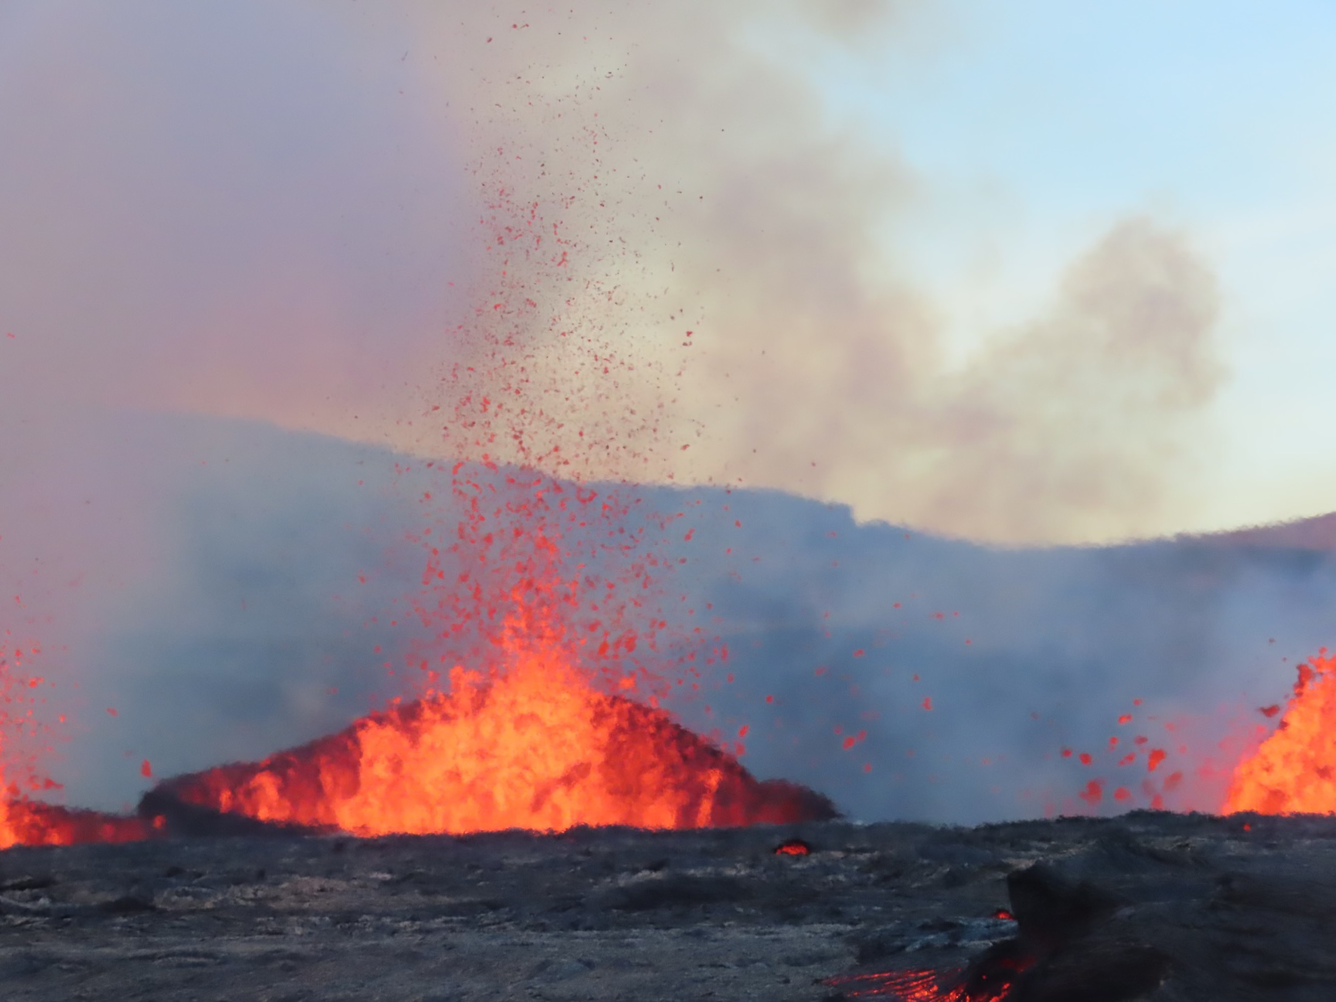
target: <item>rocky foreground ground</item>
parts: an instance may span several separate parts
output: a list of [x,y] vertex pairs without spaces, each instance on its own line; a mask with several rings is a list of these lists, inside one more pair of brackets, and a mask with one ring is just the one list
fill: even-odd
[[[465,837],[400,837],[372,840],[288,835],[167,839],[133,844],[11,849],[0,854],[0,996],[6,1000],[410,1000],[517,999],[572,1000],[822,1000],[877,990],[878,981],[827,983],[831,977],[861,972],[962,967],[1017,935],[1017,924],[998,911],[1032,915],[1027,950],[1048,935],[1078,937],[1013,997],[1024,1002],[1152,1000],[1336,999],[1336,819],[1183,816],[1142,813],[1109,820],[1067,819],[950,830],[911,824],[856,825],[837,821],[793,827],[658,833],[608,829],[544,836],[513,833]],[[796,836],[812,846],[808,855],[775,854],[777,845]]]

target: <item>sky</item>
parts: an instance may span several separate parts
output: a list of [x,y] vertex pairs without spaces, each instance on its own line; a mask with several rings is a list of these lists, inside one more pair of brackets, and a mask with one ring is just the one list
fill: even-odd
[[1336,292],[1325,278],[1336,263],[1336,202],[1330,182],[1336,149],[1336,125],[1328,113],[1336,82],[1326,51],[1336,27],[1336,11],[1322,3],[1187,3],[1021,3],[1005,5],[951,4],[919,16],[911,41],[872,67],[827,59],[814,71],[826,82],[832,115],[873,128],[933,183],[934,192],[913,227],[908,264],[950,300],[952,341],[963,352],[998,325],[1026,315],[1060,260],[1105,221],[1131,209],[1155,213],[1187,228],[1221,279],[1224,295],[1221,335],[1228,376],[1210,410],[1214,435],[1200,446],[1212,460],[1187,521],[1217,527],[1327,512],[1336,496],[1336,473],[1325,452],[1325,388],[1336,366]]
[[[1296,518],[1336,508],[1336,471],[1325,454],[1324,387],[1336,361],[1324,265],[1333,257],[1329,46],[1336,16],[1322,3],[937,4],[840,0],[570,8],[437,4],[48,4],[0,2],[0,202],[1,367],[14,378],[0,414],[30,433],[9,437],[6,455],[34,449],[78,408],[134,408],[246,417],[430,455],[463,448],[423,418],[442,396],[441,373],[469,355],[471,330],[508,323],[539,347],[551,411],[607,440],[623,435],[629,409],[661,410],[657,444],[565,474],[775,487],[852,506],[858,516],[1000,543],[1097,542]],[[529,205],[569,233],[581,297],[562,296],[550,261],[502,273],[479,222]],[[612,392],[557,402],[576,363],[551,347],[558,327],[638,362]],[[482,318],[478,307],[499,288],[537,298],[533,312]]]

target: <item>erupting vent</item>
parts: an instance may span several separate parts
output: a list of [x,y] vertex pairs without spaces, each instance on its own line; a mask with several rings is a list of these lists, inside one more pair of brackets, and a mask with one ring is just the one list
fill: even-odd
[[783,782],[758,782],[732,757],[673,722],[664,712],[597,691],[555,651],[512,639],[508,672],[493,680],[456,668],[449,695],[435,695],[360,719],[343,732],[272,756],[257,764],[234,764],[168,780],[158,790],[188,804],[264,821],[340,830],[365,836],[399,833],[457,833],[521,828],[554,832],[580,825],[623,825],[659,829],[788,822],[834,816],[830,802],[807,789]]
[[1336,660],[1324,648],[1299,669],[1299,677],[1279,728],[1262,743],[1255,754],[1237,766],[1224,808],[1225,813],[1252,811],[1267,814],[1309,813],[1336,814]]

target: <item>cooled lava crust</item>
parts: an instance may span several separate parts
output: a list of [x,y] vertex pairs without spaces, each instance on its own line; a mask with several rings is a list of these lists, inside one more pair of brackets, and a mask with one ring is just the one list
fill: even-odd
[[[165,837],[136,843],[14,848],[0,853],[0,993],[8,1002],[82,999],[465,1000],[819,1000],[860,994],[850,977],[869,979],[895,972],[961,972],[977,998],[986,958],[1029,961],[1002,968],[1016,1002],[1227,1002],[1266,999],[1327,1002],[1336,997],[1336,819],[1136,813],[1116,820],[1068,819],[950,830],[906,823],[863,826],[840,822],[669,832],[606,828],[546,836],[523,833],[366,839],[289,833]],[[775,851],[794,838],[808,846],[806,854]]]

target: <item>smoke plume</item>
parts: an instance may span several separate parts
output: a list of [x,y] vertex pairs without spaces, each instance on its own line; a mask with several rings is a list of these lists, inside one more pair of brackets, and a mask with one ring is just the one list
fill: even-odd
[[[1163,528],[1221,372],[1211,334],[1219,305],[1211,274],[1186,235],[1140,215],[1113,221],[1055,283],[1052,301],[1033,322],[995,334],[960,366],[945,363],[939,308],[895,263],[913,249],[897,242],[897,219],[934,181],[827,111],[819,59],[871,60],[916,43],[921,4],[861,2],[718,5],[690,0],[539,11],[494,4],[293,5],[6,5],[0,177],[0,301],[5,302],[6,370],[22,376],[3,404],[9,421],[89,403],[187,410],[254,418],[435,455],[467,452],[468,442],[430,415],[454,393],[446,375],[502,336],[525,362],[530,411],[544,414],[529,454],[506,456],[582,477],[770,486],[851,504],[859,516],[1007,542],[1111,539]],[[496,236],[525,229],[551,239],[526,254],[496,247]]]
[[[1199,417],[1223,376],[1212,335],[1220,306],[1213,275],[1184,232],[1141,215],[1113,221],[1056,280],[1051,300],[1031,322],[994,334],[960,366],[945,362],[939,308],[897,268],[896,220],[932,187],[932,179],[828,115],[812,65],[790,59],[793,37],[848,59],[867,58],[868,39],[893,50],[908,19],[928,16],[909,4],[629,4],[583,11],[404,8],[422,52],[446,66],[438,85],[453,100],[488,207],[490,228],[569,235],[570,255],[506,255],[506,288],[533,296],[527,317],[506,309],[475,318],[459,339],[487,324],[533,351],[534,381],[554,425],[589,428],[595,441],[642,439],[629,460],[585,447],[578,475],[770,486],[852,504],[859,517],[912,524],[950,534],[1014,543],[1118,538],[1162,528],[1203,431]],[[636,360],[612,388],[590,375],[609,354]]]

